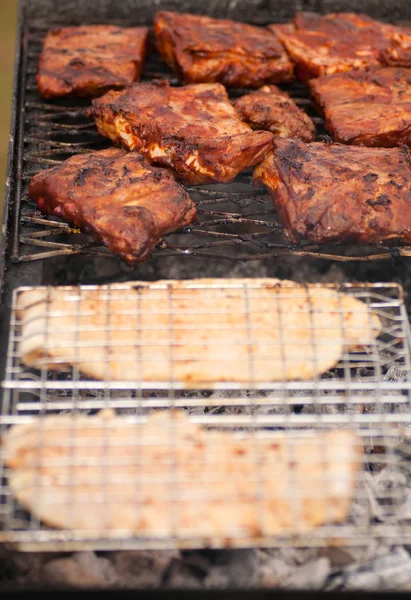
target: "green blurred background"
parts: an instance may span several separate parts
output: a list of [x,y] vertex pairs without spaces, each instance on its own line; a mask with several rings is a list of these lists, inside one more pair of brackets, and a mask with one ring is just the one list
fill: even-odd
[[3,205],[5,177],[9,131],[13,73],[15,46],[15,36],[18,0],[0,0],[0,191],[0,205]]

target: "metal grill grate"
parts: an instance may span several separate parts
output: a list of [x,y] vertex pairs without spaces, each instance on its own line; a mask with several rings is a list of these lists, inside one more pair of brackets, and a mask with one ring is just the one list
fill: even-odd
[[[132,447],[142,449],[129,457],[132,473],[126,477],[124,465],[110,444],[110,419],[97,458],[90,449],[92,476],[105,476],[102,493],[85,498],[100,514],[102,501],[109,513],[127,511],[127,494],[133,486],[133,515],[151,500],[159,515],[158,526],[131,532],[117,529],[95,530],[77,526],[72,529],[52,529],[22,509],[10,493],[10,469],[0,462],[0,541],[14,542],[26,550],[101,548],[213,547],[363,545],[373,538],[411,544],[410,522],[411,480],[409,435],[411,431],[410,334],[401,288],[393,284],[345,284],[337,289],[363,302],[368,315],[370,308],[381,320],[380,336],[362,348],[344,338],[342,357],[334,369],[307,381],[284,380],[260,383],[252,379],[252,368],[244,381],[218,382],[206,389],[193,389],[175,376],[164,382],[135,377],[129,382],[103,377],[100,382],[85,375],[80,359],[70,368],[47,358],[39,369],[25,367],[21,361],[21,345],[34,329],[23,329],[17,317],[17,304],[23,292],[41,292],[50,298],[52,288],[19,288],[14,295],[7,367],[0,424],[3,436],[10,427],[35,420],[40,443],[32,459],[46,469],[34,486],[39,497],[50,498],[50,486],[69,479],[62,503],[73,500],[77,459],[85,460],[92,435],[82,435],[75,419],[80,415],[95,416],[100,409],[112,409],[127,422],[124,431],[133,430]],[[216,305],[222,294],[229,299],[238,294],[244,302],[244,326],[229,324],[241,334],[237,346],[258,335],[252,298],[261,298],[265,286],[257,280],[233,280],[211,284],[194,280],[177,289],[169,282],[88,287],[59,288],[68,296],[68,309],[61,302],[55,316],[71,311],[76,317],[78,339],[88,320],[92,323],[93,313],[81,314],[81,299],[95,289],[104,295],[94,310],[105,324],[104,335],[114,329],[109,316],[125,309],[118,302],[134,302],[126,317],[130,323],[140,323],[140,336],[135,339],[135,349],[125,351],[128,372],[140,373],[145,347],[141,343],[147,305],[135,303],[136,290],[146,290],[150,302],[161,296],[169,307],[164,311],[169,320],[166,341],[171,374],[178,372],[172,351],[178,344],[178,300],[185,300],[184,314],[190,324],[189,315],[198,312],[198,298],[188,293],[195,288],[215,309],[201,315],[205,325],[196,332],[199,337],[213,324],[213,315],[232,316]],[[355,460],[337,440],[332,446],[346,466],[329,473],[325,466],[321,481],[299,479],[298,465],[307,460],[316,472],[319,460],[304,456],[307,439],[334,428],[358,432],[365,447],[360,459],[363,465],[352,500],[342,478],[355,471]],[[139,429],[149,416],[173,407],[188,416],[191,428],[200,425],[211,431],[230,432],[248,452],[243,463],[223,475],[220,462],[214,469],[215,453],[208,450],[194,456],[193,440],[201,441],[197,429],[191,440],[179,437],[179,426],[168,409],[163,429],[150,430],[155,439],[142,437]],[[237,467],[252,491],[247,506],[253,515],[260,514],[261,520],[253,530],[228,524],[218,536],[209,521],[214,513],[204,499],[215,493],[213,508],[230,511],[245,500],[234,473]],[[56,463],[48,463],[39,449],[48,417],[65,414],[71,426],[67,441],[72,453]],[[329,493],[332,480],[339,486],[338,498],[350,497],[347,522],[335,526]],[[287,456],[282,473],[266,470],[264,443]],[[320,526],[310,530],[303,523],[314,504],[324,503],[323,514],[317,521]],[[295,286],[275,284],[279,299],[288,301]],[[273,510],[290,522],[288,527],[273,530]],[[276,480],[287,479],[284,499],[288,509],[279,502]],[[53,348],[53,324],[49,319],[44,347]],[[220,488],[212,478],[212,472],[234,486],[228,490]],[[165,462],[163,471],[149,449],[154,444]],[[214,342],[217,351],[233,352],[223,345],[224,337],[218,329],[219,339]],[[191,528],[179,520],[190,502]],[[297,290],[304,298],[308,288],[313,297],[318,286],[299,286]],[[161,491],[161,507],[150,497],[152,487]],[[162,336],[157,330],[156,360],[160,362]],[[221,463],[228,447],[212,437],[220,450]],[[117,450],[131,441],[126,434],[117,441]],[[71,347],[70,326],[61,337]],[[326,299],[330,302],[336,286],[328,285]],[[202,528],[192,526],[193,519],[203,519]],[[124,506],[120,491],[114,493],[111,483],[126,495]],[[286,329],[279,342],[281,347],[286,346]],[[190,464],[193,469],[189,478],[192,488],[185,479]],[[93,355],[99,353],[99,344],[95,341]],[[255,360],[251,343],[249,361]],[[115,495],[117,509],[110,505]],[[329,451],[321,446],[321,457]],[[349,336],[341,323],[342,334]]]
[[[47,29],[39,27],[26,32],[26,43],[23,48],[22,89],[22,121],[18,151],[18,181],[22,183],[17,190],[13,240],[11,258],[17,263],[58,256],[80,254],[118,258],[68,225],[54,218],[44,218],[27,198],[27,183],[36,172],[54,165],[74,154],[108,147],[109,143],[98,134],[93,123],[85,118],[86,100],[67,100],[45,103],[38,94],[35,81],[36,68],[43,38]],[[155,257],[186,255],[214,258],[221,258],[233,261],[257,260],[286,255],[304,256],[345,261],[369,260],[411,255],[411,248],[365,247],[327,247],[310,244],[294,245],[289,242],[271,201],[263,190],[251,187],[251,171],[242,173],[232,184],[189,187],[189,191],[198,208],[200,225],[187,228],[177,234],[168,235],[155,251]],[[315,122],[319,135],[324,134],[323,121],[311,108],[307,90],[302,84],[284,86],[300,107],[305,109]],[[179,83],[154,52],[148,60],[142,80],[166,77],[174,84]],[[243,93],[237,89],[232,95]]]

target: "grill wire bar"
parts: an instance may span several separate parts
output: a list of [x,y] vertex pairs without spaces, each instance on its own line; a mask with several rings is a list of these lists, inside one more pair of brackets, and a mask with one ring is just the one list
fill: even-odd
[[[313,547],[327,545],[367,545],[371,538],[397,544],[411,543],[411,383],[411,335],[401,287],[395,284],[341,284],[336,289],[361,301],[381,320],[381,333],[372,344],[354,348],[345,338],[341,358],[336,367],[307,381],[280,381],[261,384],[256,377],[258,362],[254,349],[258,336],[254,299],[260,297],[261,287],[257,280],[221,282],[213,286],[193,280],[186,289],[174,290],[167,283],[121,284],[61,288],[68,294],[68,304],[75,321],[75,351],[71,367],[47,357],[39,369],[26,367],[21,360],[21,347],[26,335],[16,310],[22,293],[42,290],[50,301],[53,288],[20,288],[14,291],[6,377],[3,382],[4,398],[0,420],[1,438],[14,425],[37,423],[38,446],[34,456],[45,470],[54,468],[53,478],[39,473],[32,492],[46,499],[53,481],[64,481],[64,469],[69,472],[68,485],[72,495],[77,484],[77,469],[83,451],[91,454],[87,466],[102,487],[101,498],[84,496],[101,511],[100,500],[107,509],[107,520],[114,509],[122,513],[122,488],[132,487],[135,514],[147,515],[145,502],[159,502],[154,490],[162,490],[158,529],[137,536],[115,528],[96,533],[85,528],[53,529],[24,510],[10,493],[11,469],[0,456],[0,542],[9,542],[26,551],[98,549],[236,547]],[[215,306],[213,314],[229,319],[216,304],[219,294],[240,295],[246,328],[241,332],[249,355],[248,375],[244,382],[218,382],[206,389],[182,384],[177,370],[180,303],[184,299],[186,316],[197,310],[187,291],[191,289],[196,289]],[[319,501],[320,505],[338,478],[355,468],[352,456],[334,476],[325,469],[316,485],[301,487],[298,472],[290,468],[276,478],[286,478],[285,510],[276,499],[276,511],[290,510],[290,530],[273,534],[269,507],[276,475],[266,470],[266,443],[275,449],[284,443],[284,459],[289,466],[310,461],[303,450],[308,439],[331,430],[356,432],[362,441],[361,466],[346,523],[332,524],[333,502],[324,503],[325,521],[313,529],[292,530]],[[241,464],[253,493],[249,505],[259,513],[258,527],[250,530],[234,528],[222,536],[187,533],[179,520],[188,502],[206,527],[208,493],[222,493],[213,477],[220,477],[225,449],[221,448],[218,461],[210,449],[205,450],[199,466],[185,445],[193,442],[180,437],[179,424],[172,420],[170,408],[178,409],[188,419],[190,427],[200,426],[210,433],[227,432],[251,451]],[[140,332],[126,358],[136,377],[133,381],[110,380],[108,343],[103,350],[106,356],[105,375],[100,382],[83,374],[80,354],[84,331],[92,315],[84,309],[83,301],[92,290],[101,290],[106,301],[95,307],[105,325],[102,332],[107,341],[115,328],[110,319],[122,309],[118,301],[130,299],[129,321],[137,323]],[[142,377],[142,359],[149,360],[144,343],[145,326],[144,294],[165,298],[166,346],[165,355],[169,365],[169,381],[147,382]],[[126,463],[129,474],[111,446],[109,418],[104,427],[101,455],[94,455],[93,437],[76,428],[75,419],[82,416],[94,417],[104,408],[127,420],[126,431],[132,431],[132,447],[140,449]],[[44,457],[41,451],[48,418],[64,413],[72,425],[67,456]],[[154,441],[140,435],[140,428],[162,409],[168,411],[162,436],[151,429]],[[46,313],[44,348],[52,348],[56,313]],[[244,501],[232,488],[223,491],[229,512]],[[162,472],[157,461],[150,463],[150,448],[159,446],[166,464]],[[227,352],[222,328],[215,343],[216,353]],[[190,487],[184,478],[185,451],[192,469]],[[278,301],[289,298],[290,287],[278,284]],[[165,534],[161,529],[162,515],[172,529]],[[211,319],[205,313],[204,330],[196,332],[200,340]],[[344,338],[345,309],[340,301],[341,320]],[[347,448],[335,448],[342,462]],[[284,328],[279,344],[286,344],[287,332]],[[324,458],[331,449],[325,446],[320,453]],[[224,479],[235,478],[235,468]],[[159,361],[160,345],[153,360]],[[120,453],[126,441],[119,440]],[[332,294],[337,287],[326,285]]]
[[[84,254],[118,260],[119,258],[78,230],[52,217],[44,217],[27,196],[27,186],[32,176],[41,170],[55,166],[70,156],[109,147],[110,143],[98,134],[93,122],[85,117],[88,100],[65,99],[51,103],[43,101],[36,90],[35,75],[43,38],[48,28],[39,27],[30,27],[24,36],[27,41],[23,48],[22,121],[20,132],[19,161],[21,184],[17,188],[11,255],[13,262],[25,262],[61,256]],[[156,247],[153,257],[192,256],[233,261],[253,261],[291,255],[341,261],[368,261],[386,259],[396,256],[411,256],[411,247],[365,246],[320,246],[310,243],[292,244],[288,239],[272,202],[263,189],[253,188],[251,184],[251,169],[239,175],[233,183],[188,187],[190,194],[197,205],[200,224],[169,235]],[[300,83],[282,86],[315,122],[319,140],[325,134],[323,118],[317,116],[311,106],[307,88]],[[167,78],[174,86],[179,82],[156,53],[151,53],[143,72],[142,81],[149,81],[155,78]],[[247,90],[233,90],[232,95],[237,96]]]

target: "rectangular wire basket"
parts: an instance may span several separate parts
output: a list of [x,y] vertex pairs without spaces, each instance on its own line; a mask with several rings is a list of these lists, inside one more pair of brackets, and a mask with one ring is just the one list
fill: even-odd
[[[363,545],[374,539],[410,544],[411,497],[408,436],[411,425],[410,394],[410,331],[401,288],[394,284],[357,284],[305,286],[255,280],[195,280],[184,282],[135,283],[65,288],[19,288],[14,292],[8,358],[0,423],[3,440],[9,440],[11,426],[26,424],[32,431],[28,446],[10,460],[10,443],[4,442],[0,470],[0,541],[14,543],[22,550],[221,547]],[[364,304],[364,315],[378,317],[377,335],[353,341],[347,319],[353,306],[342,301],[343,294]],[[267,295],[281,308],[273,322],[280,330],[271,339],[264,327],[271,317]],[[315,303],[318,295],[330,306],[335,302],[339,326],[327,324],[325,310]],[[293,334],[300,326],[309,332],[296,355]],[[32,298],[27,308],[40,305],[46,310],[21,316],[22,298]],[[262,355],[277,377],[260,377],[258,367]],[[29,368],[26,350],[40,345],[44,351]],[[123,331],[140,330],[138,337],[112,338],[125,318]],[[311,364],[311,379],[297,380],[302,373],[292,364]],[[201,381],[192,378],[200,365],[211,367]],[[88,341],[87,334],[98,322],[101,336]],[[145,364],[155,364],[162,375],[156,380]],[[112,366],[113,356],[119,348],[126,358]],[[235,372],[228,369],[233,360],[240,361]],[[181,371],[178,363],[189,364],[191,371]],[[237,378],[221,377],[226,369]],[[332,358],[338,340],[340,356]],[[143,337],[146,328],[155,337]],[[99,303],[89,299],[97,292]]]

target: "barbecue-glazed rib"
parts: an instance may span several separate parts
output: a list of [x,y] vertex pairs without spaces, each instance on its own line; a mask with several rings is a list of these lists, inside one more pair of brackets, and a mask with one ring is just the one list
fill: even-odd
[[50,30],[46,36],[39,62],[37,81],[39,92],[46,99],[75,95],[88,96],[98,96],[112,88],[121,88],[139,79],[147,52],[148,40],[148,28],[144,27],[130,28],[102,25],[71,27]]
[[219,20],[204,16],[165,11],[157,12],[154,22],[154,29],[160,54],[185,83],[220,82],[227,86],[246,87],[258,87],[266,83],[275,83],[293,80],[293,66],[282,46],[274,36],[270,37],[269,33],[265,29],[229,20]]
[[54,168],[39,173],[30,181],[29,194],[43,213],[58,216],[82,229],[131,264],[141,262],[148,258],[155,246],[165,234],[188,225],[196,216],[195,206],[185,190],[179,185],[168,171],[151,166],[139,153],[129,153],[121,149],[111,148],[106,150],[74,156]]
[[316,105],[325,115],[327,129],[335,141],[362,146],[392,147],[401,144],[411,145],[411,72],[407,69],[393,67],[389,68],[374,67],[367,71],[353,71],[315,79],[310,82],[311,94]]
[[273,135],[264,131],[253,131],[239,119],[236,111],[230,103],[225,88],[219,84],[200,84],[181,87],[171,87],[167,82],[134,84],[120,92],[111,91],[101,98],[94,100],[89,114],[94,117],[100,133],[131,150],[137,150],[146,155],[153,163],[172,168],[180,178],[189,183],[228,182],[244,169],[260,162],[271,148]]
[[299,12],[291,25],[272,25],[268,28],[276,34],[285,47],[296,64],[296,73],[299,79],[305,81],[318,76],[359,69],[384,63],[384,52],[394,44],[394,40],[408,30],[377,21],[365,15],[349,13],[332,13],[325,16],[315,13]]
[[296,140],[276,138],[274,151],[255,170],[254,181],[266,185],[291,239],[295,242],[305,239],[316,243],[333,242],[355,242],[371,243],[388,242],[411,243],[411,179],[410,150],[406,147],[386,149],[382,148],[366,148],[324,143],[306,143]]
[[239,114],[242,120],[254,129],[263,130],[268,130],[277,136],[302,139],[307,142],[312,141],[315,137],[315,127],[313,123],[306,113],[299,108],[286,92],[281,91],[274,85],[267,86],[262,87],[258,90],[251,92],[232,102]]

